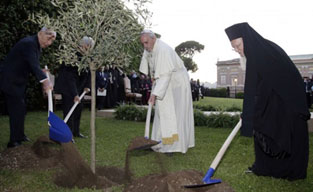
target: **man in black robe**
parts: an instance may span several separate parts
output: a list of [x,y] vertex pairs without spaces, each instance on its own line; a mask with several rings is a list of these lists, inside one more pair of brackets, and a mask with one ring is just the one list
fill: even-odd
[[[83,105],[80,100],[79,97],[84,91],[89,92],[90,90],[90,74],[89,70],[82,71],[79,73],[77,66],[68,65],[62,64],[60,68],[58,77],[56,81],[56,85],[55,90],[62,95],[62,101],[63,117],[65,118],[68,113],[74,104],[75,102],[79,102],[73,113],[67,122],[67,124],[71,130],[74,137],[85,138],[87,137],[80,133],[80,124],[81,114],[83,107]],[[85,36],[80,43],[79,51],[76,53],[78,57],[78,62],[80,62],[83,55],[89,48],[93,46],[94,42],[90,37]]]
[[246,66],[244,61],[242,66],[246,68],[246,74],[244,92],[244,99],[242,121],[243,119],[243,129],[241,133],[244,135],[251,135],[253,129],[255,153],[255,161],[250,169],[255,175],[269,176],[291,180],[302,179],[306,178],[306,173],[308,164],[309,150],[309,146],[307,120],[311,117],[307,105],[305,92],[301,76],[294,64],[284,50],[274,43],[265,39],[260,35],[247,23],[240,23],[229,27],[225,30],[235,51],[239,53],[242,58],[241,60],[246,60]]

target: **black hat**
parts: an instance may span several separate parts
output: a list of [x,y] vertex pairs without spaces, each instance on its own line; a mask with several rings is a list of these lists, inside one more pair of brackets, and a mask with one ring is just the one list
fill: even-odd
[[237,38],[242,37],[242,30],[244,27],[245,26],[249,24],[245,22],[243,23],[241,23],[235,24],[225,29],[225,31],[230,41],[231,41]]

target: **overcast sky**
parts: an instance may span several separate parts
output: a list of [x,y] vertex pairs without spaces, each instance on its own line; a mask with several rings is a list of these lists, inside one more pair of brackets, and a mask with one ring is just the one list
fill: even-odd
[[190,73],[191,78],[198,79],[202,82],[216,82],[217,71],[216,70],[216,64],[217,60],[225,60],[238,58],[238,54],[233,52],[228,39],[224,31],[225,28],[233,24],[243,22],[247,22],[259,33],[265,38],[270,40],[281,46],[289,55],[306,54],[313,54],[313,0],[217,0],[153,0],[149,7],[150,11],[153,12],[151,30],[162,35],[161,39],[167,43],[173,48],[183,42],[191,40],[197,41],[205,46],[205,50],[195,55],[194,60],[198,65],[198,71],[194,73]]

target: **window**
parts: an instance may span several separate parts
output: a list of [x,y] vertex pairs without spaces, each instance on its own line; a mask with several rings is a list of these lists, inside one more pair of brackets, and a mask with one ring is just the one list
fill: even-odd
[[221,75],[221,84],[226,84],[226,76],[225,75]]

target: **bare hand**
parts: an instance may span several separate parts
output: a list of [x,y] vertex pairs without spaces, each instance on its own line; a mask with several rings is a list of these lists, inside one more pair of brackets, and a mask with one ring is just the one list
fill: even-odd
[[155,95],[151,94],[150,98],[149,99],[149,103],[152,105],[156,104],[155,103]]
[[52,92],[53,88],[52,83],[47,79],[42,82],[42,86],[45,92],[48,94],[48,91],[51,90]]
[[80,102],[79,96],[78,95],[74,97],[74,104],[76,102]]

